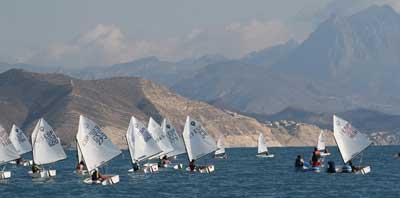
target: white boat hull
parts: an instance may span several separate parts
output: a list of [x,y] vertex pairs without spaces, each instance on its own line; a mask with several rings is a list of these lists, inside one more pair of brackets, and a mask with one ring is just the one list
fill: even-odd
[[158,164],[154,163],[147,163],[143,165],[143,169],[144,173],[152,173],[157,172],[159,171]]
[[177,170],[182,169],[183,168],[183,164],[179,163],[181,164],[167,164],[163,165],[163,168],[171,168]]
[[[24,160],[26,161],[22,161],[19,165],[26,166],[24,167],[31,166],[33,164],[33,160]],[[11,161],[8,163],[16,165],[18,163],[15,161]]]
[[41,171],[34,173],[31,171],[28,172],[29,175],[33,178],[44,178],[42,179],[54,177],[56,176],[56,170],[41,170]]
[[0,180],[7,179],[11,178],[11,171],[0,171]]
[[106,175],[104,176],[108,178],[107,179],[100,181],[102,180],[98,180],[94,181],[90,178],[87,178],[82,181],[86,184],[95,184],[108,185],[112,185],[118,183],[119,183],[120,179],[119,180],[119,175]]
[[330,154],[332,153],[327,153],[322,152],[319,154],[323,157],[332,155]]
[[[195,169],[194,172],[197,171],[201,173],[211,173],[215,171],[215,166],[213,165],[208,165],[206,166],[197,166],[199,167]],[[191,171],[189,167],[186,168],[187,171]]]
[[274,156],[274,154],[265,155],[261,154],[262,155],[257,154],[259,155],[256,155],[256,157],[263,158],[273,158]]

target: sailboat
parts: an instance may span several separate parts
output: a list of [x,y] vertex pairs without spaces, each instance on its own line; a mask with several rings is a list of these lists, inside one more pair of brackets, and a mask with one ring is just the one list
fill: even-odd
[[320,155],[323,156],[328,156],[331,154],[328,152],[326,152],[326,139],[324,135],[324,131],[322,129],[319,135],[317,145],[317,149],[320,151]]
[[[129,125],[126,136],[127,142],[131,157],[133,168],[127,171],[132,172],[139,171],[139,162],[147,161],[151,158],[155,156],[159,156],[163,151],[158,145],[149,132],[142,122],[138,120],[132,115]],[[143,166],[143,170],[145,173],[149,173],[158,171],[158,163],[145,163]]]
[[[20,156],[10,140],[4,128],[0,125],[0,165],[5,164],[9,162],[17,159],[21,157]],[[11,178],[11,171],[5,171],[5,165],[2,170],[0,172],[0,180],[4,179],[8,179]]]
[[[21,156],[24,154],[32,151],[32,147],[28,139],[22,130],[14,124],[13,125],[9,135],[9,138],[15,148],[20,156]],[[12,161],[9,163],[17,164],[17,162],[18,160],[18,164],[20,164],[24,166],[28,166],[32,165],[33,161],[31,160],[27,160],[17,159],[16,161]]]
[[224,140],[223,136],[220,136],[217,142],[217,146],[218,150],[216,150],[214,154],[214,158],[225,159],[227,158],[227,155],[225,151],[225,147],[223,142]]
[[149,119],[148,127],[148,131],[155,141],[159,147],[162,151],[161,153],[157,155],[150,158],[150,159],[154,159],[158,157],[162,157],[172,152],[173,150],[173,148],[167,137],[168,136],[165,136],[160,125],[151,117]]
[[[345,120],[335,115],[334,114],[333,119],[334,138],[338,146],[339,151],[345,164],[349,163],[353,159],[369,147],[372,143],[368,138],[368,137],[360,132],[355,128],[351,124]],[[344,166],[342,169],[342,172],[353,172],[365,174],[369,173],[371,170],[370,166],[360,167],[356,167],[356,170],[352,170],[352,168],[348,166]]]
[[185,146],[181,137],[177,132],[175,128],[167,119],[164,119],[162,123],[162,130],[164,134],[168,138],[170,143],[173,148],[173,151],[168,154],[168,156],[178,156],[178,155],[186,153]]
[[[33,149],[32,151],[33,155],[33,165],[42,165],[54,163],[58,161],[66,159],[67,157],[64,151],[60,140],[55,133],[51,126],[42,118],[37,122],[35,127],[31,136]],[[37,172],[28,171],[28,173],[34,178],[47,178],[56,176],[56,170],[50,170],[42,169]]]
[[[88,171],[91,172],[96,170],[120,154],[121,152],[117,146],[113,144],[96,123],[89,119],[81,115],[80,114],[78,133],[76,134],[77,144],[81,151],[83,160],[85,163]],[[86,178],[83,182],[87,184],[94,184],[111,185],[119,182],[119,175],[105,175],[99,180],[92,180],[92,178]]]
[[269,154],[267,146],[265,140],[264,135],[261,133],[260,132],[258,139],[258,154],[256,155],[257,157],[266,158],[273,158],[274,156],[273,154]]
[[[217,150],[217,147],[215,141],[212,136],[210,136],[208,132],[202,127],[201,123],[195,120],[188,116],[187,117],[183,133],[183,138],[187,153],[188,157],[189,163],[194,162],[193,160],[197,160],[203,157],[208,154],[213,152]],[[207,165],[205,166],[198,166],[197,170],[201,173],[212,173],[215,169],[214,165]]]

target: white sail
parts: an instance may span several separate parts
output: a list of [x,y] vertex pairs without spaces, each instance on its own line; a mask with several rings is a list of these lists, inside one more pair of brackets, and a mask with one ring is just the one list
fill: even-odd
[[214,138],[209,135],[209,133],[202,127],[201,123],[197,122],[196,120],[192,119],[188,116],[187,117],[183,133],[183,138],[186,148],[189,160],[190,161],[194,159],[195,160],[196,160],[218,149],[217,148]]
[[173,151],[167,155],[171,156],[176,156],[181,154],[186,153],[185,146],[181,137],[177,132],[175,128],[172,125],[167,119],[164,119],[162,123],[162,130],[165,136],[166,135],[168,138],[170,143],[173,148]]
[[126,136],[131,156],[132,161],[133,163],[148,159],[154,156],[156,156],[163,152],[161,149],[157,144],[144,125],[144,124],[132,116],[129,125]]
[[368,137],[360,132],[350,124],[350,123],[335,115],[333,117],[334,132],[334,136],[342,157],[345,164],[352,159],[360,153],[369,146],[372,142],[368,138]]
[[161,126],[151,117],[150,117],[148,125],[148,130],[150,134],[153,138],[157,144],[163,152],[158,155],[158,156],[162,156],[167,154],[173,151],[173,148],[167,137],[163,132]]
[[268,152],[268,149],[265,141],[264,136],[261,132],[259,135],[258,142],[258,154]]
[[82,156],[89,172],[97,168],[106,163],[120,154],[121,152],[117,146],[113,144],[111,140],[107,137],[97,124],[91,120],[81,115],[80,114],[79,126],[77,136],[76,134],[77,143],[82,153]]
[[28,139],[22,130],[14,124],[13,125],[11,131],[9,135],[10,140],[19,154],[20,155],[22,155],[31,151],[32,151],[32,147]]
[[221,155],[225,153],[225,147],[223,141],[224,140],[222,135],[218,140],[217,142],[217,146],[218,150],[215,151],[215,155]]
[[3,126],[0,125],[0,164],[2,164],[16,159],[20,158],[20,156],[17,151],[14,147],[8,136],[8,135],[3,127]]
[[325,150],[326,144],[325,146],[325,141],[324,132],[322,129],[319,135],[317,145],[317,149],[321,151]]
[[81,150],[78,144],[78,142],[76,142],[77,155],[78,159],[78,163],[79,163],[84,160],[83,159],[83,158]]
[[61,160],[66,159],[67,157],[64,151],[60,140],[55,133],[51,126],[42,118],[41,118],[36,125],[32,134],[33,156],[34,163],[39,165],[52,163]]

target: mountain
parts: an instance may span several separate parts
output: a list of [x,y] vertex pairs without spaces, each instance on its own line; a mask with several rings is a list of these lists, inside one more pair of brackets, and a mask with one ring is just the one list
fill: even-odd
[[[381,112],[365,109],[356,109],[348,111],[335,113],[337,115],[352,123],[352,125],[367,135],[378,145],[385,145],[400,144],[400,116],[396,115],[386,114]],[[333,129],[333,125],[332,121],[333,113],[315,113],[307,111],[303,109],[288,107],[280,112],[270,115],[248,114],[247,115],[255,118],[261,122],[268,123],[282,122],[283,123],[291,122],[296,123],[307,123],[311,125],[317,126],[322,129],[331,130]]]
[[[303,131],[299,130],[292,133],[278,130],[259,122],[253,118],[222,109],[216,108],[206,103],[187,99],[174,93],[167,88],[144,79],[132,77],[120,77],[98,80],[81,80],[60,74],[52,74],[32,73],[17,69],[13,69],[0,74],[0,123],[6,128],[11,128],[13,122],[20,126],[29,134],[39,118],[44,117],[53,127],[64,145],[73,145],[78,125],[79,115],[82,114],[92,119],[102,127],[112,140],[122,147],[126,145],[124,136],[128,126],[129,120],[132,115],[146,123],[150,115],[159,122],[165,117],[171,120],[180,132],[182,130],[186,116],[189,115],[200,121],[211,134],[217,139],[222,133],[225,137],[227,146],[256,146],[258,133],[264,133],[269,146],[296,145],[308,145],[315,142],[319,132],[319,128],[314,129],[311,136],[307,136],[307,139],[296,139],[297,135],[302,137]],[[293,141],[287,142],[288,138]]]
[[177,84],[174,88],[178,93],[191,98],[209,101],[219,106],[243,112],[262,114],[275,114],[288,107],[302,108],[312,112],[341,112],[361,108],[375,110],[391,114],[400,114],[400,95],[395,91],[400,89],[400,57],[398,53],[400,49],[400,15],[388,6],[373,6],[354,15],[343,17],[333,17],[319,25],[315,31],[301,44],[290,47],[280,55],[273,55],[270,62],[261,65],[256,61],[238,61],[219,63],[205,67],[201,70],[191,79],[187,79]]

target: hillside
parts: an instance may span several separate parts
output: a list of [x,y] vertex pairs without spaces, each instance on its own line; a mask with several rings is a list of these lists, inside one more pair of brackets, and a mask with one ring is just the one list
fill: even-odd
[[[146,123],[150,115],[160,122],[163,116],[169,118],[181,132],[186,115],[190,115],[202,122],[206,128],[215,138],[222,134],[226,136],[226,146],[255,146],[258,133],[264,133],[269,146],[296,145],[310,145],[302,140],[294,140],[288,144],[286,140],[294,134],[281,133],[278,138],[268,126],[259,122],[255,119],[232,112],[216,108],[203,102],[193,101],[177,95],[166,88],[146,80],[130,77],[125,77],[97,80],[80,80],[58,74],[43,74],[26,72],[22,70],[12,69],[0,75],[0,110],[1,114],[0,121],[6,128],[10,128],[13,122],[23,127],[29,135],[38,118],[43,117],[52,125],[62,140],[64,145],[73,145],[78,123],[79,114],[83,114],[97,122],[112,139],[122,147],[126,147],[124,138],[131,114],[135,116]],[[320,130],[316,129],[310,138],[314,142]]]

